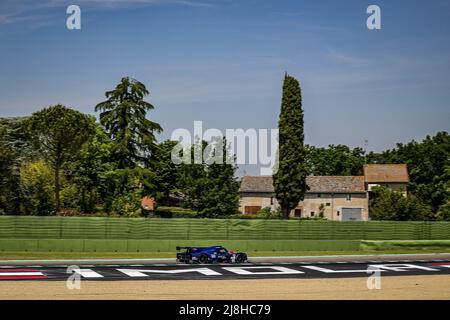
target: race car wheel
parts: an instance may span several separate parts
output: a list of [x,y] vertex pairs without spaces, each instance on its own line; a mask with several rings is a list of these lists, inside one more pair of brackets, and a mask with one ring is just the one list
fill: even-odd
[[203,264],[208,262],[208,256],[204,254],[200,255],[200,256],[198,260],[199,263]]
[[245,256],[241,254],[238,254],[236,257],[236,263],[241,263],[245,262]]

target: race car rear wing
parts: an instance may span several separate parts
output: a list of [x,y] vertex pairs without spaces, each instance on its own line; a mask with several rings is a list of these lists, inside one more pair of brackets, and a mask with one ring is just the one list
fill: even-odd
[[192,247],[188,247],[176,246],[176,250],[178,251],[182,249],[188,249]]

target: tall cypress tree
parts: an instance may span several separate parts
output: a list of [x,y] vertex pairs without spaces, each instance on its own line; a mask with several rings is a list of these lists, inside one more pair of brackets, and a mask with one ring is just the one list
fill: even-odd
[[299,83],[295,78],[285,74],[283,86],[283,92],[279,122],[278,170],[273,175],[275,194],[280,205],[285,219],[288,219],[290,211],[297,206],[298,202],[302,200],[307,189],[306,180],[307,171],[306,158],[306,152],[304,146],[304,126],[301,91]]

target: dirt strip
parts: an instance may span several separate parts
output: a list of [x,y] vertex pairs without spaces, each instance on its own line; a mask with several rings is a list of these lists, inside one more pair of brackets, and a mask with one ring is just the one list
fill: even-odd
[[450,299],[450,275],[428,275],[420,276],[381,277],[381,289],[367,289],[367,278],[311,279],[280,279],[244,280],[231,280],[227,281],[207,280],[157,281],[87,281],[81,282],[81,289],[67,290],[66,282],[62,281],[39,282],[35,281],[13,282],[0,282],[0,299],[144,299],[215,299],[222,300],[245,299],[297,299],[301,300],[306,299]]

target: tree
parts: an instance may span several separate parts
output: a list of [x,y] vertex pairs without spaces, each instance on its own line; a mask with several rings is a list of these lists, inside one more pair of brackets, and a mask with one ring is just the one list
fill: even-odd
[[151,155],[156,141],[154,133],[163,131],[161,127],[158,123],[151,121],[146,118],[147,111],[154,109],[153,105],[143,100],[149,93],[144,84],[136,80],[124,77],[114,90],[105,93],[107,100],[96,105],[95,111],[102,111],[100,114],[100,122],[105,128],[107,133],[114,142],[112,153],[112,157],[118,164],[118,169],[130,168],[140,164],[149,165],[149,158]]
[[20,214],[21,208],[21,204],[24,200],[21,192],[20,179],[20,168],[23,162],[30,160],[36,156],[32,150],[29,136],[24,128],[24,122],[25,118],[19,117],[14,118],[0,118],[0,211],[9,214]]
[[15,117],[11,118],[0,118],[0,131],[3,131],[3,134],[0,134],[0,139],[4,145],[8,146],[15,154],[15,164],[18,170],[20,163],[26,161],[30,160],[36,157],[36,153],[34,151],[32,147],[31,138],[28,133],[24,124],[27,117]]
[[450,221],[450,199],[447,199],[445,203],[440,206],[437,215],[437,220],[448,221]]
[[[238,213],[239,201],[239,183],[235,177],[237,167],[232,160],[227,158],[227,144],[225,139],[212,143],[214,150],[221,151],[216,154],[217,158],[222,157],[222,163],[208,163],[204,162],[200,164],[195,163],[187,164],[181,164],[178,186],[178,191],[184,199],[184,205],[197,212],[202,217],[218,217],[231,215]],[[203,153],[208,146],[205,141],[194,144],[191,148],[191,154],[194,154],[194,148],[202,148]]]
[[225,216],[238,213],[239,203],[239,189],[240,185],[235,176],[237,166],[233,163],[226,162],[226,140],[224,139],[218,142],[217,148],[222,149],[223,159],[224,159],[223,163],[211,163],[206,166],[206,176],[207,182],[205,186],[208,190],[204,195],[203,208],[198,212],[201,216],[206,217]]
[[119,215],[134,216],[141,214],[140,205],[142,197],[147,196],[155,197],[156,189],[154,182],[155,180],[155,175],[151,170],[137,166],[137,167],[129,169],[117,169],[109,171],[105,173],[105,184],[107,185],[106,189],[108,190],[107,195],[105,198],[105,206],[107,211],[111,211]]
[[445,190],[447,195],[445,199],[441,205],[439,207],[437,214],[437,220],[439,220],[450,221],[450,166],[449,166],[445,168],[445,172],[442,178],[446,180],[445,185]]
[[430,206],[426,204],[414,195],[409,194],[407,197],[398,192],[394,191],[386,187],[375,187],[373,190],[373,199],[370,206],[370,212],[372,220],[384,220],[407,221],[416,221],[433,220],[434,216]]
[[54,173],[55,201],[55,209],[58,213],[60,209],[60,172],[64,164],[77,155],[84,144],[94,134],[94,124],[95,120],[92,117],[58,104],[58,105],[47,107],[40,111],[33,113],[31,117],[26,120],[26,126],[30,134],[35,147],[46,161],[53,166]]
[[52,214],[53,210],[54,195],[53,190],[53,176],[51,168],[42,160],[34,162],[26,162],[20,167],[21,190],[24,195],[24,200],[22,204],[22,211],[27,214],[44,216]]
[[345,145],[330,145],[326,148],[312,146],[306,145],[308,169],[308,173],[311,175],[320,176],[328,176],[341,175],[345,176],[354,175],[362,175],[363,167],[365,161],[364,150],[358,147],[351,149]]
[[319,218],[324,218],[325,210],[325,206],[322,202],[319,206]]
[[304,146],[304,127],[301,92],[299,82],[294,78],[286,74],[284,79],[283,88],[283,94],[281,106],[281,111],[278,124],[279,128],[278,170],[273,176],[275,194],[283,213],[284,218],[288,220],[290,211],[302,200],[307,189],[306,180],[307,171],[306,158],[306,154]]
[[95,123],[95,133],[92,138],[87,141],[80,150],[79,155],[72,161],[65,166],[67,179],[75,185],[77,189],[79,197],[77,202],[82,212],[93,212],[97,203],[101,203],[110,196],[105,181],[107,172],[115,169],[114,163],[110,161],[110,156],[112,147],[112,143],[100,125]]
[[12,193],[9,187],[10,182],[10,178],[12,174],[14,161],[14,153],[12,149],[4,142],[4,138],[6,135],[6,129],[0,128],[0,212],[5,213],[10,211],[12,202]]
[[439,132],[433,137],[428,136],[421,142],[412,141],[406,144],[399,143],[394,149],[385,151],[378,154],[370,152],[367,156],[367,163],[407,163],[410,176],[410,182],[408,186],[408,191],[416,196],[426,203],[432,206],[433,212],[437,212],[440,206],[450,199],[450,190],[446,186],[450,178],[450,137],[447,132]]
[[158,193],[157,196],[157,200],[167,198],[174,189],[176,188],[179,177],[179,170],[180,166],[176,164],[172,161],[171,155],[173,148],[177,145],[176,141],[167,140],[157,145],[156,145],[152,159],[151,169],[155,172],[156,179],[155,183],[157,186]]

